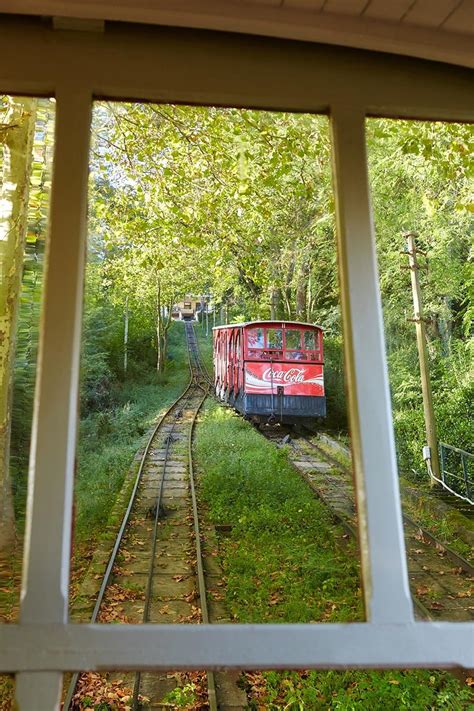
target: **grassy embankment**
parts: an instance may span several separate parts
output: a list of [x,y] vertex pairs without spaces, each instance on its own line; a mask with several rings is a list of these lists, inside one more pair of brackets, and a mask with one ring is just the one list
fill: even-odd
[[[229,410],[209,401],[198,428],[196,453],[200,475],[200,497],[207,508],[209,520],[217,524],[232,524],[231,532],[220,540],[219,552],[226,579],[226,603],[234,620],[240,622],[340,622],[361,619],[362,606],[358,580],[357,556],[354,545],[288,463],[286,453],[265,440],[248,424]],[[431,709],[449,709],[456,710],[472,708],[469,689],[445,672],[416,670],[412,671],[284,672],[247,673],[246,677],[251,707],[270,709],[335,709],[347,711],[370,708],[391,711],[405,708],[419,711]]]
[[183,390],[189,379],[188,361],[184,343],[184,329],[181,324],[172,324],[169,341],[169,361],[165,374],[158,374],[149,368],[141,372],[134,368],[134,377],[114,386],[112,396],[113,406],[105,411],[95,412],[81,420],[78,450],[78,471],[75,490],[76,520],[76,541],[80,543],[94,541],[107,521],[111,508],[119,491],[136,452],[146,442],[146,434],[159,415]]

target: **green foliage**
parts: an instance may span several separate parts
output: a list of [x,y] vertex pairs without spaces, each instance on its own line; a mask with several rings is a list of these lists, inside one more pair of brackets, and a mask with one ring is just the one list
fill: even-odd
[[26,242],[25,256],[16,339],[16,353],[13,385],[10,462],[15,498],[15,505],[17,517],[22,525],[26,496],[28,457],[36,371],[39,320],[41,301],[42,273],[44,253],[43,241],[39,240]]
[[347,429],[347,407],[345,393],[345,386],[343,344],[341,336],[332,336],[328,334],[324,340],[324,371],[325,387],[327,402],[327,419],[326,424],[335,429]]
[[20,530],[22,529],[26,500],[28,458],[38,350],[39,325],[43,283],[44,247],[47,230],[47,218],[49,206],[54,120],[53,106],[48,99],[38,99],[37,105],[27,218],[27,230],[19,308],[16,326],[16,342],[11,419],[11,442],[10,461],[16,516]]
[[[278,316],[310,318],[318,301],[319,319],[324,311],[333,312],[337,299],[334,287],[335,255],[333,241],[328,122],[324,117],[182,106],[121,105],[101,103],[96,112],[95,170],[96,233],[101,234],[115,258],[111,269],[116,276],[120,263],[135,264],[139,245],[165,276],[163,283],[182,292],[191,281],[196,294],[210,287],[215,296],[250,317],[269,316],[271,291],[276,293]],[[141,274],[151,263],[139,256]],[[114,276],[122,286],[124,279]]]
[[181,324],[176,324],[171,333],[170,355],[172,359],[172,365],[165,376],[157,374],[153,368],[142,368],[141,373],[136,369],[135,375],[122,382],[115,380],[110,383],[107,392],[107,407],[103,406],[99,409],[87,409],[81,418],[78,448],[78,466],[75,489],[76,513],[76,536],[78,541],[94,540],[106,523],[116,497],[136,451],[143,442],[146,433],[159,413],[169,405],[181,392],[188,377],[188,367],[184,341],[184,331]]
[[[401,709],[436,711],[440,710],[459,711],[472,708],[472,697],[468,688],[464,688],[450,675],[438,672],[412,671],[406,672],[394,670],[379,672],[334,672],[268,672],[264,674],[267,686],[267,695],[264,707],[273,710],[284,708],[293,711],[303,711],[310,708],[314,711],[325,711],[330,708],[336,711],[357,711],[370,708],[397,711]],[[250,709],[258,706],[251,704]]]
[[163,700],[165,704],[172,704],[178,708],[190,707],[195,703],[196,699],[195,686],[192,682],[181,687],[177,687],[167,694],[165,696]]
[[428,319],[428,345],[433,395],[439,438],[461,448],[472,449],[472,434],[469,423],[472,413],[474,384],[471,347],[468,340],[473,307],[471,238],[472,234],[472,192],[470,184],[468,158],[474,135],[471,126],[433,123],[381,120],[370,120],[367,125],[372,193],[375,215],[381,284],[399,464],[404,473],[416,469],[425,472],[421,454],[425,438],[419,369],[414,325],[406,321],[413,313],[409,275],[399,267],[407,265],[407,258],[398,253],[406,247],[401,232],[412,229],[419,233],[418,246],[427,252],[427,271],[420,273],[425,315]]
[[[474,382],[472,366],[473,343],[453,338],[449,344],[449,354],[445,353],[441,343],[433,343],[430,350],[430,367],[439,440],[448,443],[455,442],[457,447],[467,450],[472,449],[472,416],[474,401]],[[421,447],[425,440],[425,429],[417,360],[416,345],[412,343],[409,348],[397,350],[390,354],[389,361],[395,416],[395,428],[400,463],[403,470],[409,472],[413,469],[424,472]]]
[[[330,164],[330,146],[327,119],[315,116],[182,106],[122,105],[101,103],[96,115],[96,227],[106,246],[106,273],[123,300],[131,276],[149,272],[153,263],[175,291],[208,289],[228,306],[230,320],[270,317],[319,322],[326,330],[326,377],[330,426],[344,429],[346,422]],[[420,233],[419,246],[427,251],[428,272],[421,277],[429,328],[430,351],[433,362],[433,387],[441,435],[459,447],[468,435],[459,420],[471,406],[472,386],[453,383],[449,373],[456,369],[457,342],[465,343],[471,321],[474,286],[469,260],[472,204],[468,171],[473,132],[470,126],[377,119],[366,122],[382,293],[400,466],[406,471],[420,466],[420,453],[424,442],[419,375],[413,325],[405,321],[412,313],[411,291],[405,266],[403,230],[414,229]],[[141,308],[147,300],[140,291]]]

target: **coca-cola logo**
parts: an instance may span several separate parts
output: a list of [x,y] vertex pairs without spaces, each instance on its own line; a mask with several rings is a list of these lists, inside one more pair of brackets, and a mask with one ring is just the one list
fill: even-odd
[[304,375],[307,369],[301,368],[291,368],[287,370],[276,370],[270,367],[265,370],[262,376],[264,381],[268,382],[289,383],[287,384],[301,383],[305,382]]

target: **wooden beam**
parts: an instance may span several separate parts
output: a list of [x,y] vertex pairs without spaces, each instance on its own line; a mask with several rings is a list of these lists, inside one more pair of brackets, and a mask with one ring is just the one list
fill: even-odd
[[0,5],[3,12],[23,13],[29,15],[46,15],[127,22],[144,23],[155,25],[234,32],[310,42],[316,42],[396,54],[474,67],[472,48],[472,37],[467,20],[463,24],[458,20],[453,32],[420,26],[420,22],[413,24],[391,21],[348,13],[326,11],[322,13],[315,11],[314,7],[302,7],[302,3],[287,2],[283,4],[278,0],[240,3],[217,0],[201,0],[197,3],[189,0],[123,0],[119,3],[103,0],[41,0],[1,0]]
[[448,622],[419,622],[411,624],[378,624],[360,623],[338,624],[265,624],[251,625],[233,624],[193,625],[189,624],[121,625],[108,624],[86,625],[0,625],[0,671],[8,672],[26,669],[33,671],[117,670],[238,669],[283,669],[410,668],[470,668],[474,666],[474,631],[472,623]]

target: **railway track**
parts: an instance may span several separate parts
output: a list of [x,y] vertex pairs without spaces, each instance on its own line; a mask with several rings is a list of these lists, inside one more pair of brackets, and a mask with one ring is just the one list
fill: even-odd
[[[474,579],[474,567],[457,553],[439,541],[429,532],[404,513],[403,518],[410,586],[417,618],[462,621],[474,619],[474,599],[472,595]],[[338,460],[310,438],[313,433],[305,427],[306,432],[279,427],[262,427],[258,430],[269,439],[279,443],[286,441],[289,445],[290,460],[315,492],[328,506],[350,534],[357,539],[357,515],[355,506],[351,471]],[[211,382],[206,372],[205,381],[209,386]]]
[[[200,356],[197,340],[191,323],[185,323],[191,379],[184,392],[166,411],[152,432],[142,457],[129,501],[110,556],[90,622],[157,623],[186,623],[226,621],[224,612],[215,603],[212,587],[222,585],[216,563],[200,532],[193,467],[192,448],[193,429],[200,409],[210,392],[211,381]],[[407,518],[405,525],[410,582],[419,617],[458,620],[474,619],[474,610],[470,598],[474,569],[464,560],[432,538],[429,533]],[[292,432],[287,439],[292,463],[351,533],[355,535],[357,526],[350,473],[335,459],[304,434]],[[237,687],[238,674],[203,672],[191,678],[205,693],[200,708],[238,710],[246,707],[245,693]],[[126,685],[134,690],[129,704],[134,709],[171,707],[164,697],[177,687],[174,674],[143,672],[121,675]],[[63,709],[77,709],[81,696],[81,678],[74,674],[64,704]],[[269,439],[279,442],[286,433],[281,428],[264,428]]]
[[[464,621],[474,619],[474,598],[472,594],[474,579],[474,566],[439,540],[405,513],[403,519],[410,585],[416,614],[419,618]],[[262,432],[268,438],[280,442],[286,435],[290,446],[290,459],[315,492],[329,507],[338,519],[353,536],[357,538],[357,515],[355,506],[351,471],[338,460],[310,438],[313,433],[305,427],[306,432],[273,428],[263,428]],[[206,383],[212,384],[206,372]]]
[[[410,585],[416,613],[419,618],[464,621],[474,619],[474,598],[472,594],[474,579],[474,567],[467,561],[437,539],[408,516],[404,515],[404,529]],[[293,464],[315,492],[331,509],[339,520],[353,536],[357,536],[357,517],[354,499],[351,471],[307,435],[298,430],[290,432],[281,428],[260,428],[261,432],[269,439],[278,443],[285,441],[289,446],[289,456]]]
[[208,373],[204,364],[200,353],[198,340],[197,340],[193,325],[191,322],[185,322],[187,344],[190,361],[190,366],[195,377],[200,386],[208,389],[213,385],[212,380]]
[[[169,407],[154,429],[145,448],[133,488],[101,585],[90,622],[157,623],[210,623],[206,586],[206,554],[202,549],[193,467],[192,440],[196,418],[209,392],[209,379],[200,359],[197,342],[192,324],[185,324],[191,379],[183,394]],[[133,696],[129,703],[134,710],[148,708],[170,708],[163,698],[176,687],[176,677],[165,673],[138,672],[119,676],[130,689],[133,685]],[[235,684],[236,679],[225,673],[203,672],[192,677],[200,689],[207,688],[207,697],[200,706],[212,710],[243,707],[242,692]],[[81,677],[77,674],[72,677],[63,709],[76,709],[81,695]]]

